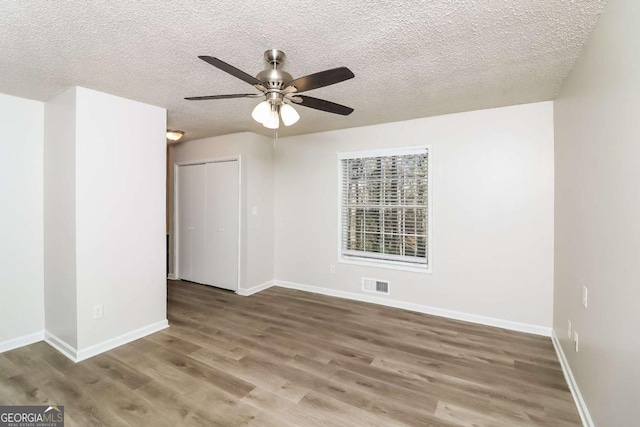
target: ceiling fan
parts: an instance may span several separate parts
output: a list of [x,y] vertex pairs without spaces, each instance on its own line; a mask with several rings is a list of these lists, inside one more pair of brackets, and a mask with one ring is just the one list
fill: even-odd
[[269,66],[254,77],[214,57],[208,56],[199,56],[199,58],[219,69],[255,87],[260,93],[253,93],[187,97],[186,100],[204,100],[242,98],[265,98],[253,109],[252,117],[264,126],[271,129],[279,128],[281,118],[284,125],[289,126],[297,122],[300,116],[291,105],[292,103],[302,106],[345,116],[351,114],[354,110],[349,107],[321,99],[299,94],[299,93],[335,84],[353,78],[354,74],[347,67],[340,67],[312,74],[295,79],[288,73],[281,68],[285,58],[285,53],[277,49],[270,49],[263,54]]

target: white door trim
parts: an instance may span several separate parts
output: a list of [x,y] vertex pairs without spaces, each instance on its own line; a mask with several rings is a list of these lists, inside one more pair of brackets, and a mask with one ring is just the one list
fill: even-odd
[[242,218],[242,166],[241,155],[190,161],[175,162],[173,174],[174,179],[173,186],[173,232],[174,236],[172,245],[173,247],[173,260],[174,269],[173,274],[178,280],[180,276],[179,263],[179,212],[179,167],[184,166],[215,163],[238,161],[238,244],[237,287],[236,292],[240,289],[241,277],[241,255],[242,227],[243,223]]

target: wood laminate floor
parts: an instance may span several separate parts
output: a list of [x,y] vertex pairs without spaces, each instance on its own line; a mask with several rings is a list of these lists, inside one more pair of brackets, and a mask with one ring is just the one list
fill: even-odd
[[90,426],[98,425],[169,426],[193,425],[214,426],[453,426],[580,426],[579,418],[550,339],[385,307],[275,287],[249,297],[186,282],[168,282],[168,311],[170,328],[75,365],[44,342],[0,354],[0,404],[64,404],[67,425]]

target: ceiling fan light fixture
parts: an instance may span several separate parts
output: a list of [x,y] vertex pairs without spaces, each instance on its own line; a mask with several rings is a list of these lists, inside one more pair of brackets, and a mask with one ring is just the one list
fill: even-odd
[[263,126],[270,129],[278,129],[279,127],[279,122],[280,120],[277,106],[273,105],[269,114],[267,120],[263,122]]
[[255,77],[215,57],[200,54],[200,59],[228,74],[251,85],[262,93],[248,93],[186,97],[190,101],[242,98],[260,98],[265,99],[253,108],[251,115],[253,119],[268,129],[279,129],[281,119],[285,126],[290,126],[299,121],[300,117],[297,111],[285,102],[293,102],[304,107],[346,116],[353,112],[352,108],[325,100],[298,94],[338,83],[355,77],[352,71],[345,67],[339,67],[318,72],[294,79],[290,74],[282,69],[285,56],[283,51],[276,49],[270,49],[265,52],[265,59],[268,65],[265,69],[258,73]]
[[262,101],[254,108],[251,115],[253,119],[259,123],[265,123],[269,119],[271,111],[271,104],[267,101]]
[[280,110],[282,121],[285,126],[289,126],[294,124],[300,119],[300,115],[297,112],[291,105],[287,104],[283,104]]
[[166,133],[166,137],[169,141],[176,142],[180,140],[183,136],[184,135],[184,131],[167,129]]

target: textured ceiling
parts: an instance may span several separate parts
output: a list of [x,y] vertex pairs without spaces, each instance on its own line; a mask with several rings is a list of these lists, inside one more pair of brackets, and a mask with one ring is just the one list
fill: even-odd
[[44,101],[71,86],[78,85],[167,108],[169,127],[185,130],[187,139],[246,131],[274,135],[249,117],[257,99],[184,101],[185,96],[251,92],[254,88],[198,59],[198,55],[213,55],[255,76],[264,66],[262,51],[272,48],[284,49],[288,57],[284,69],[296,77],[339,66],[348,66],[357,78],[336,85],[311,91],[307,94],[354,107],[354,114],[344,117],[297,106],[302,119],[290,128],[280,128],[280,136],[344,128],[464,111],[553,99],[583,46],[607,0],[444,0],[436,1],[314,0],[294,1],[151,1],[110,0],[84,1],[0,0],[0,92]]

